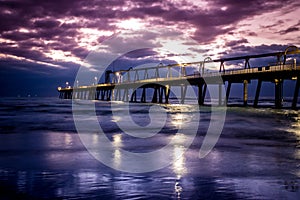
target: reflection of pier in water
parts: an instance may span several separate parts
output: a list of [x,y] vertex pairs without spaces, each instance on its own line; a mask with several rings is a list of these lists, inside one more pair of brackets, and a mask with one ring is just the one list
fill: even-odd
[[[208,85],[219,85],[218,94],[218,101],[219,105],[227,105],[230,95],[231,86],[234,82],[243,84],[243,102],[244,106],[248,105],[248,85],[253,80],[257,80],[257,84],[253,106],[258,107],[260,93],[263,82],[270,82],[274,84],[275,88],[275,108],[282,108],[283,92],[283,82],[286,80],[295,80],[295,84],[294,93],[291,107],[296,109],[297,105],[300,82],[300,66],[295,58],[288,61],[287,56],[300,54],[300,50],[294,46],[289,46],[286,51],[255,55],[250,55],[212,60],[207,58],[199,62],[165,65],[160,65],[152,67],[115,71],[107,70],[105,74],[105,83],[82,86],[58,88],[60,98],[65,99],[88,99],[93,100],[141,102],[144,103],[148,101],[152,103],[169,103],[171,87],[180,87],[180,94],[179,103],[185,103],[188,86],[198,87],[197,98],[199,105],[204,105]],[[267,57],[273,57],[277,58],[275,63],[266,66],[254,67],[250,67],[250,59],[265,58]],[[244,59],[244,69],[230,70],[225,70],[224,62],[234,61],[238,61]],[[205,66],[210,63],[220,63],[219,72],[205,72]],[[193,74],[187,74],[187,67],[198,65],[198,70],[193,72]],[[226,92],[221,91],[226,82]]]

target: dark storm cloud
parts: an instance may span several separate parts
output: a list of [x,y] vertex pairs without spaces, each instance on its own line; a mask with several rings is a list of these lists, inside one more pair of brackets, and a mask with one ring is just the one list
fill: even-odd
[[125,58],[134,59],[140,58],[138,59],[145,57],[154,56],[158,55],[158,53],[152,49],[148,48],[150,49],[140,49],[129,52],[124,55]]
[[283,35],[284,34],[290,33],[291,32],[295,32],[300,30],[298,27],[290,27],[286,29],[279,32],[279,33]]
[[254,32],[249,32],[248,31],[247,36],[256,36],[258,35]]
[[285,23],[284,22],[283,20],[279,20],[277,21],[273,24],[265,26],[261,26],[262,28],[267,29],[273,28],[278,26]]
[[42,20],[38,20],[33,23],[34,27],[36,28],[49,29],[58,27],[60,24],[61,23],[57,20],[51,19],[44,19]]
[[225,46],[228,47],[232,47],[243,44],[248,43],[248,40],[246,39],[243,39],[239,40],[235,40],[226,42]]
[[254,55],[267,53],[278,52],[282,52],[290,45],[279,45],[275,44],[269,45],[251,46],[246,46],[243,44],[239,45],[237,45],[232,47],[229,51],[226,52],[226,54],[221,54],[220,57],[233,57],[237,56]]
[[291,27],[287,29],[283,32],[285,33],[288,33],[298,31],[300,30],[298,27]]
[[300,28],[300,19],[297,24],[291,26],[284,30],[279,31],[278,33],[280,33],[282,35],[287,34],[291,32],[295,32],[300,30],[299,26]]

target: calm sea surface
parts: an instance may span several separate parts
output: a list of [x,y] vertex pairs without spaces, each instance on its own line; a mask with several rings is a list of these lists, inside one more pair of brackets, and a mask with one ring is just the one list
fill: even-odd
[[[168,166],[152,172],[136,173],[118,171],[103,164],[93,157],[83,144],[76,130],[73,118],[71,101],[52,98],[1,98],[0,103],[0,199],[300,199],[300,112],[286,109],[279,110],[267,108],[256,109],[252,108],[232,107],[227,108],[225,124],[219,140],[211,152],[205,158],[199,159],[199,151],[209,125],[212,119],[210,107],[200,108],[200,120],[197,130],[197,134],[188,150],[179,158],[174,159]],[[98,121],[110,140],[119,144],[118,148],[122,148],[134,152],[150,151],[161,148],[177,134],[181,134],[184,138],[189,132],[176,133],[179,126],[188,122],[195,123],[193,116],[195,105],[177,105],[161,107],[166,111],[167,120],[163,129],[152,138],[137,139],[129,136],[116,125],[117,118],[111,111],[111,105],[120,113],[125,112],[126,106],[120,102],[95,102]],[[142,127],[150,123],[149,112],[151,104],[137,104],[130,105],[130,117]],[[113,159],[116,165],[129,165],[117,153]],[[97,134],[86,131],[86,136],[97,137]],[[181,153],[181,146],[177,146],[172,150]],[[77,101],[84,105],[88,101]],[[95,138],[95,145],[101,144]],[[164,158],[157,157],[157,161]],[[221,113],[223,108],[219,108]]]

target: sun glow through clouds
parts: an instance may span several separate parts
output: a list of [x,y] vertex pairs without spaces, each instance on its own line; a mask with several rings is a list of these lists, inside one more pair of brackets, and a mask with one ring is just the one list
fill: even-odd
[[121,29],[132,30],[137,30],[141,29],[144,25],[145,24],[141,22],[141,20],[133,18],[127,20],[123,20],[121,21],[116,23],[116,26]]

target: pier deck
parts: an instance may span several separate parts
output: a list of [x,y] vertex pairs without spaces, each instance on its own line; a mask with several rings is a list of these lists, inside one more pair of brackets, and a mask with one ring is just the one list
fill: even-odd
[[[214,60],[205,60],[201,62],[167,65],[166,66],[160,65],[153,67],[115,71],[107,71],[105,83],[91,85],[85,86],[58,88],[60,95],[59,97],[65,99],[92,99],[109,101],[113,100],[137,102],[147,102],[147,89],[152,89],[151,96],[151,103],[169,103],[170,91],[170,87],[181,87],[181,93],[180,102],[184,103],[186,96],[187,86],[198,87],[198,101],[199,105],[204,105],[207,85],[211,84],[215,84],[219,85],[219,105],[226,105],[230,97],[230,92],[232,83],[243,83],[243,102],[246,107],[248,104],[248,84],[253,80],[257,80],[257,84],[253,106],[258,106],[262,82],[270,82],[274,84],[275,88],[275,95],[274,100],[276,108],[282,108],[283,90],[283,82],[286,80],[295,80],[294,96],[291,107],[297,108],[300,80],[300,67],[295,58],[287,63],[286,56],[290,54],[299,54],[299,49],[292,46],[293,51],[288,51],[289,47],[283,52],[256,55]],[[249,59],[254,58],[269,57],[267,56],[277,56],[277,62],[273,65],[269,65],[252,68],[251,69]],[[224,61],[241,60],[245,60],[245,69],[237,69],[225,70],[224,65]],[[220,68],[219,72],[204,72],[205,64],[210,62],[220,62]],[[199,65],[199,71],[196,71],[192,74],[187,74],[186,67],[195,64]],[[225,98],[222,94],[221,87],[225,84],[227,85]],[[142,90],[141,95],[137,95],[137,89]],[[152,75],[149,79],[149,74]],[[283,57],[282,61],[279,60]]]

